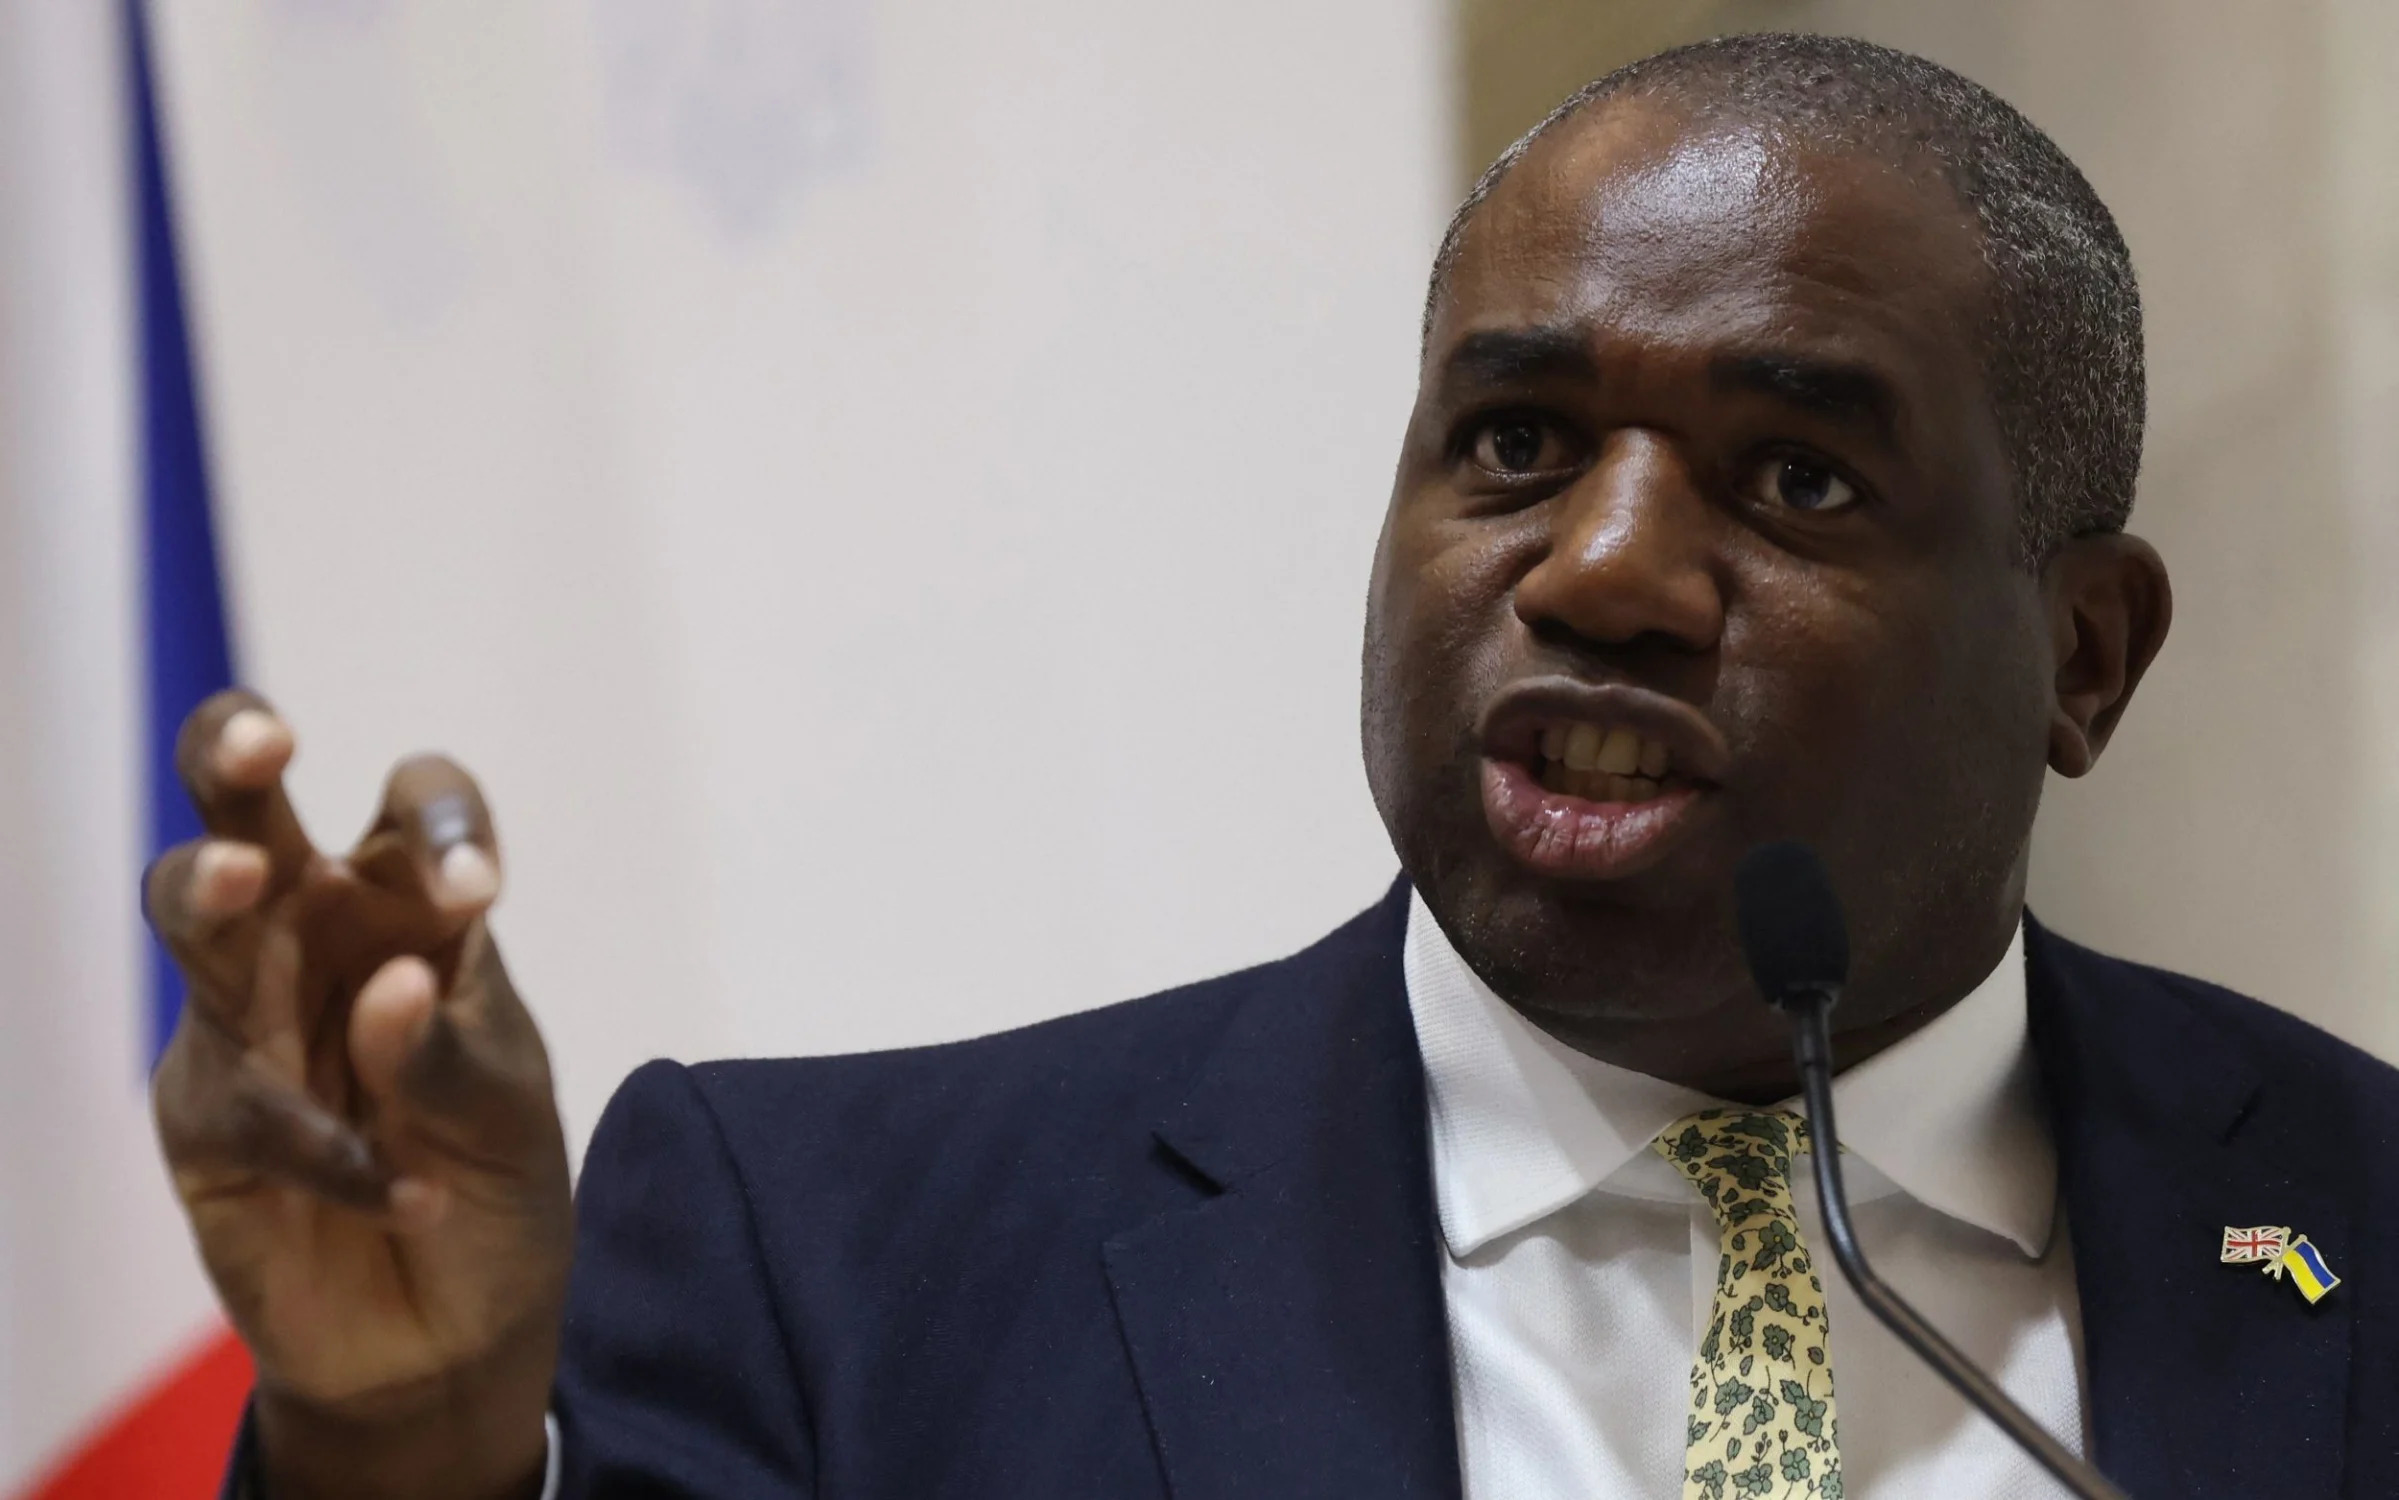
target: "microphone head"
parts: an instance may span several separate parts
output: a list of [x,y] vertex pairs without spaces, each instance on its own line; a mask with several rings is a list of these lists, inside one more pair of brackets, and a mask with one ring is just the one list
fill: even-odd
[[1735,876],[1737,925],[1746,961],[1766,1000],[1779,1006],[1798,993],[1836,993],[1847,978],[1849,955],[1845,917],[1826,870],[1812,849],[1795,841],[1760,845],[1742,859]]

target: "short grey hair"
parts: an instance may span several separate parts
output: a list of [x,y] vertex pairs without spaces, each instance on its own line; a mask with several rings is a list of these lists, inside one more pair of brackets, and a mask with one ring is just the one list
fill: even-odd
[[1982,351],[1998,421],[2013,471],[2026,564],[2037,567],[2071,537],[2124,530],[2132,508],[2143,440],[2146,400],[2142,308],[2131,259],[2114,219],[2083,175],[2047,135],[1990,90],[1927,59],[1852,38],[1766,32],[1726,37],[1669,50],[1625,66],[1577,90],[1484,170],[1449,223],[1434,262],[1424,315],[1427,339],[1473,218],[1511,170],[1544,135],[1598,101],[1618,96],[1661,97],[1701,118],[1734,118],[1769,124],[1813,143],[1876,154],[1905,165],[1928,161],[1978,221],[1993,291]]

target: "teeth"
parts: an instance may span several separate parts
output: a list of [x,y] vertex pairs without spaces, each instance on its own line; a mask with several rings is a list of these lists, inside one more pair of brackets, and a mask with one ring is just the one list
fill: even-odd
[[[1547,786],[1550,768],[1569,774],[1570,779],[1589,778],[1587,790],[1569,784],[1550,788],[1597,799],[1609,796],[1611,777],[1655,783],[1663,779],[1671,767],[1671,755],[1665,744],[1624,726],[1605,728],[1590,723],[1552,723],[1543,728],[1539,750],[1545,766],[1544,782]],[[1654,787],[1643,795],[1656,795]]]
[[1625,727],[1617,727],[1608,732],[1598,755],[1597,768],[1619,778],[1638,769],[1641,753],[1641,737],[1637,732]]
[[1603,733],[1597,726],[1586,723],[1576,723],[1570,727],[1565,747],[1563,758],[1569,769],[1580,772],[1588,772],[1597,768],[1603,743]]

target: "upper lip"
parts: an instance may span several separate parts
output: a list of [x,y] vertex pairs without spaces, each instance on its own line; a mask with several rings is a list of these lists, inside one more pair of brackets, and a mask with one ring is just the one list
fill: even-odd
[[1672,773],[1681,780],[1719,783],[1729,771],[1731,754],[1723,738],[1706,716],[1685,702],[1648,689],[1624,683],[1594,684],[1567,677],[1542,677],[1515,683],[1497,693],[1487,705],[1478,727],[1482,752],[1491,758],[1529,764],[1539,760],[1541,731],[1547,724],[1563,721],[1628,727],[1667,746],[1672,758]]

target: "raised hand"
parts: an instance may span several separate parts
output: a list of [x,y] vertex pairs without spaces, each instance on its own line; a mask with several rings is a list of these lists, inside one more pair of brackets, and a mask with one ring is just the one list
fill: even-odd
[[182,726],[176,760],[207,834],[162,856],[145,877],[145,910],[188,981],[189,1000],[153,1083],[159,1136],[211,1278],[260,1371],[256,1406],[262,1463],[274,1500],[317,1496],[509,1496],[537,1491],[572,1239],[571,1190],[546,1053],[504,970],[484,917],[500,891],[500,855],[489,813],[472,779],[446,759],[415,757],[392,771],[376,821],[348,855],[330,858],[311,845],[281,786],[295,743],[286,725],[256,696],[234,690],[209,699]]

